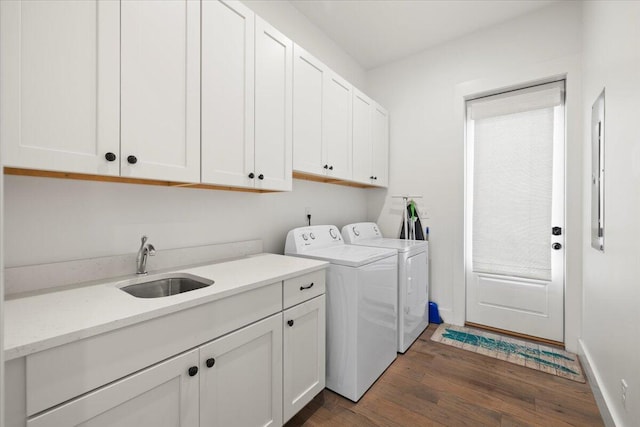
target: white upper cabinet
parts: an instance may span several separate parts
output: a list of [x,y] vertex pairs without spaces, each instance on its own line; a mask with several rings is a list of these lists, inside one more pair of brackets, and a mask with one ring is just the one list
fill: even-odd
[[345,180],[352,180],[352,86],[346,81],[333,72],[329,71],[325,75],[323,106],[323,166],[328,176]]
[[374,104],[372,100],[358,90],[354,89],[353,98],[353,180],[359,182],[371,184],[374,180],[372,160],[373,156],[373,126],[372,121]]
[[353,100],[353,181],[384,187],[388,186],[388,165],[389,145],[388,114],[386,110],[358,90],[354,89]]
[[255,170],[255,187],[259,189],[280,190],[292,190],[292,101],[293,65],[293,42],[256,15],[255,36]]
[[253,188],[255,180],[249,176],[254,166],[254,23],[255,14],[240,2],[224,2],[217,0],[204,0],[202,4],[202,142],[201,174],[203,183],[218,184]]
[[293,158],[293,169],[297,171],[319,175],[324,175],[322,142],[323,128],[323,92],[326,70],[326,66],[312,56],[298,45],[294,45],[294,85],[293,92],[294,96],[293,107],[293,139],[294,143]]
[[119,155],[119,54],[120,8],[118,2],[89,0],[85,1],[4,1],[0,2],[0,118],[2,124],[0,132],[4,166],[93,174],[119,175],[118,161],[107,161],[105,154]]
[[262,190],[291,191],[292,171],[344,181],[385,186],[388,179],[388,120],[386,112],[323,64],[252,12],[241,2],[233,0],[60,0],[52,1],[0,0],[0,137],[3,165],[9,167],[178,182],[197,183]]
[[123,0],[120,5],[121,11],[121,175],[127,177],[157,179],[172,181],[199,182],[200,178],[200,2],[187,0],[161,1],[147,1]]
[[387,110],[377,104],[374,104],[373,115],[373,172],[374,180],[372,184],[383,187],[387,187],[389,178],[389,116]]
[[352,153],[351,107],[352,86],[303,49],[296,45],[294,49],[294,111],[293,115],[294,149],[294,169],[299,172],[345,180],[352,179],[351,159]]
[[292,97],[293,49],[292,42],[253,13],[240,2],[205,0],[202,5],[202,183],[285,191],[292,189]]

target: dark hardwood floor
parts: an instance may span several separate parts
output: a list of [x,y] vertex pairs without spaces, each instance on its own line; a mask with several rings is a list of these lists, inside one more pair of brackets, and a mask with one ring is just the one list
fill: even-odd
[[357,404],[326,389],[286,424],[287,427],[302,426],[542,426],[603,426],[602,420],[588,384],[583,384],[442,344],[429,340],[438,325],[431,325],[404,355],[400,355]]

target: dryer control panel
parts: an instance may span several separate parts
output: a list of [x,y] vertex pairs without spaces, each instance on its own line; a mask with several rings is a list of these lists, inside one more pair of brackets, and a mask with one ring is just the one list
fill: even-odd
[[342,228],[342,234],[344,238],[346,243],[352,243],[357,242],[361,240],[367,240],[379,238],[383,238],[383,237],[376,223],[370,222],[364,222],[360,223],[356,223],[347,225]]

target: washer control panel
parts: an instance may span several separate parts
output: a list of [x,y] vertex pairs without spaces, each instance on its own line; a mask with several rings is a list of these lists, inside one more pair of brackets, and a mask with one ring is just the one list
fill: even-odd
[[312,249],[317,249],[330,246],[340,245],[345,244],[338,228],[332,225],[319,225],[297,228],[292,230],[288,233],[285,248],[285,253],[298,253],[305,250]]

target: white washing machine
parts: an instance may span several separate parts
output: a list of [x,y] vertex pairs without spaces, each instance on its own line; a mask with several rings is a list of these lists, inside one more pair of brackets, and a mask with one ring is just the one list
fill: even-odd
[[397,351],[403,354],[428,326],[428,291],[429,287],[428,276],[428,242],[420,240],[411,240],[384,238],[375,223],[368,222],[345,225],[342,229],[342,235],[346,243],[371,247],[383,248],[396,250],[398,254],[398,336]]
[[327,318],[326,367],[326,387],[356,403],[396,357],[397,327],[397,251],[386,249],[349,245],[345,244],[337,227],[329,225],[296,228],[288,232],[284,254],[312,258],[330,262],[326,276]]

